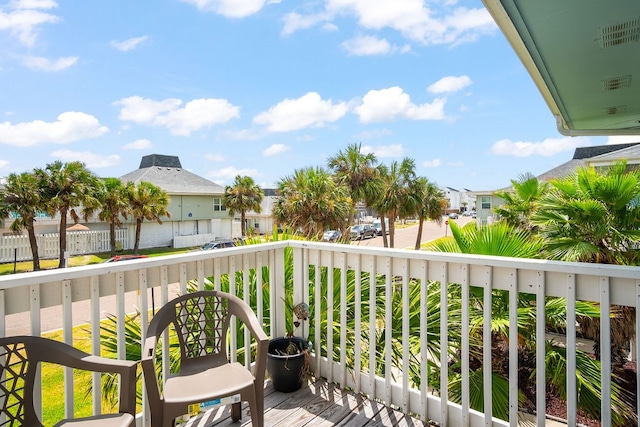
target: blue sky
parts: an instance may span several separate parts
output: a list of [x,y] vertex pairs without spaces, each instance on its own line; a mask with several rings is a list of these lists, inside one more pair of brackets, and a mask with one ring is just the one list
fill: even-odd
[[0,177],[41,167],[51,162],[81,160],[99,176],[120,176],[138,168],[143,154],[178,155],[184,168],[225,186],[237,175],[249,175],[263,187],[271,187],[298,168],[326,165],[326,159],[352,143],[359,143],[385,164],[408,156],[416,160],[418,174],[443,187],[489,190],[503,187],[526,171],[537,175],[570,159],[576,147],[630,141],[605,137],[571,138],[559,135],[551,114],[528,74],[479,0],[309,0],[110,0],[106,1],[0,0]]

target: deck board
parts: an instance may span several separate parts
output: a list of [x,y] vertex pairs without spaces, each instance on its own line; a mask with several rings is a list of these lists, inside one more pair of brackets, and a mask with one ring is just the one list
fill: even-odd
[[[327,427],[331,426],[368,427],[390,427],[394,426],[407,427],[427,426],[422,421],[415,419],[367,398],[349,391],[342,390],[337,385],[328,383],[323,379],[318,379],[310,382],[307,386],[293,393],[283,393],[275,391],[268,381],[265,386],[265,408],[264,421],[265,427]],[[223,407],[213,409],[185,423],[183,427],[202,427],[251,426],[249,407],[244,403],[241,421],[235,423],[231,421],[229,408]]]

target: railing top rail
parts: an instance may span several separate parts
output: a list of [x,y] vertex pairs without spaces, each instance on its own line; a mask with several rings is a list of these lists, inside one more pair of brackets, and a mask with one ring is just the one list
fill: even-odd
[[537,259],[530,259],[483,255],[420,251],[393,248],[382,248],[319,242],[299,241],[288,241],[288,245],[292,247],[322,250],[332,250],[345,253],[395,257],[413,259],[426,259],[430,261],[457,263],[473,265],[483,265],[497,267],[514,268],[595,276],[617,277],[627,279],[640,279],[640,266],[623,266],[619,265],[556,261]]
[[536,271],[558,272],[583,275],[611,277],[640,280],[640,267],[530,259],[420,251],[401,249],[381,248],[295,240],[288,240],[254,245],[241,246],[220,250],[200,251],[162,256],[116,263],[100,264],[62,269],[56,269],[10,275],[0,276],[0,289],[6,289],[28,285],[86,277],[99,273],[108,273],[158,267],[168,263],[173,264],[226,257],[230,255],[239,255],[278,249],[288,247],[325,251],[334,251],[351,254],[385,256],[396,258],[416,259],[432,261],[507,268],[513,268]]

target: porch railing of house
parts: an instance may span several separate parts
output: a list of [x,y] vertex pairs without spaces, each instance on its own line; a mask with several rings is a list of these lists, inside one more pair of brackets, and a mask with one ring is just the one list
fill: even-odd
[[[125,316],[127,295],[135,295],[143,329],[148,324],[151,308],[168,302],[172,287],[184,293],[190,285],[202,289],[209,283],[216,289],[224,288],[251,303],[271,337],[284,336],[287,328],[287,299],[294,303],[305,302],[311,305],[311,318],[297,327],[294,334],[309,337],[313,343],[312,369],[317,375],[421,418],[445,425],[518,425],[518,352],[517,294],[530,294],[534,300],[537,313],[535,319],[536,336],[545,336],[545,299],[552,296],[566,298],[567,316],[567,411],[569,425],[576,425],[576,301],[595,301],[601,306],[602,426],[611,425],[611,371],[609,314],[611,304],[637,308],[640,303],[640,268],[386,249],[299,241],[284,241],[213,251],[198,251],[185,254],[0,277],[0,335],[12,334],[16,321],[27,326],[27,334],[38,335],[51,326],[49,316],[60,317],[63,340],[69,343],[73,341],[73,327],[82,305],[86,306],[94,354],[100,351],[100,314],[109,304],[117,318],[118,350],[119,358],[125,358]],[[502,421],[492,416],[491,353],[491,297],[495,290],[507,292],[509,300],[509,421]],[[448,369],[442,369],[436,382],[430,374],[429,366],[446,366],[450,360],[449,347],[441,346],[438,355],[428,354],[428,334],[439,333],[441,342],[446,343],[455,326],[449,324],[448,290],[452,283],[461,286],[462,311],[461,336],[461,404],[449,402]],[[484,413],[469,409],[469,351],[482,353]],[[472,288],[484,297],[482,349],[469,348],[469,296]],[[536,340],[536,389],[537,425],[545,424],[545,339]],[[427,283],[440,288],[439,324],[434,327],[427,318],[428,306]],[[234,351],[246,341],[232,328],[231,357],[251,357],[248,346],[240,353]],[[73,410],[72,372],[67,371],[64,388],[67,414]],[[93,378],[93,411],[100,412],[100,377]],[[148,409],[145,404],[138,425],[148,425]],[[418,333],[410,327],[416,320],[420,324]],[[636,317],[636,330],[640,329],[640,317]],[[400,363],[391,358],[395,350]],[[640,353],[637,341],[633,352]],[[283,286],[289,279],[290,289]]]

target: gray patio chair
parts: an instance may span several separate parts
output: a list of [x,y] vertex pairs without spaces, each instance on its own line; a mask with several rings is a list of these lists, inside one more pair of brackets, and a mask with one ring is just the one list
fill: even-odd
[[[147,330],[142,360],[145,384],[150,405],[152,427],[169,427],[174,425],[176,417],[187,414],[189,405],[205,403],[215,399],[239,394],[242,401],[232,404],[231,415],[234,422],[241,418],[241,402],[249,402],[252,426],[263,427],[264,397],[264,383],[268,343],[268,339],[254,313],[244,301],[230,294],[216,291],[200,291],[177,297],[162,307],[152,319]],[[230,363],[227,353],[227,333],[232,316],[240,320],[251,333],[257,343],[254,370],[237,362]],[[160,338],[168,327],[176,333],[180,349],[180,372],[168,374],[164,381],[159,381],[157,365]]]
[[59,365],[87,371],[110,373],[116,373],[120,376],[119,413],[72,419],[65,419],[58,422],[55,427],[67,426],[80,427],[135,427],[136,395],[136,378],[137,362],[110,359],[94,356],[61,342],[35,336],[15,336],[0,339],[0,409],[6,426],[18,426],[43,427],[42,421],[38,418],[34,406],[34,385],[38,366],[43,362],[53,363]]

